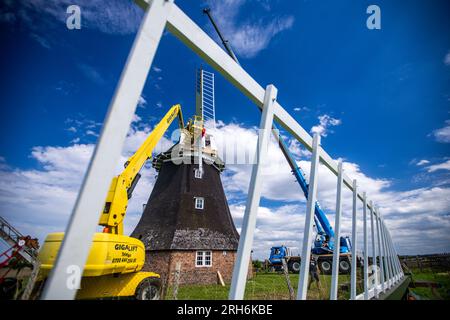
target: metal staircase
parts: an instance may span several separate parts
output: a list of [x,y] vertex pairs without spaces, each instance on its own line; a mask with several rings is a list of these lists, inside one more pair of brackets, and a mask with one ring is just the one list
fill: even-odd
[[0,237],[12,248],[18,248],[17,253],[23,258],[30,263],[33,264],[36,259],[37,255],[38,248],[31,247],[29,243],[30,237],[22,235],[21,233],[10,224],[2,217],[0,215]]

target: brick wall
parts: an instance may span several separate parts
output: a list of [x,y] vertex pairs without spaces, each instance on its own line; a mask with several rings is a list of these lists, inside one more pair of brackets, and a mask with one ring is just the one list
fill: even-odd
[[168,272],[169,265],[170,261],[171,251],[146,251],[145,263],[142,271],[149,271],[157,273],[161,275],[161,279],[164,280]]
[[[225,283],[230,283],[236,256],[236,251],[212,251],[212,265],[209,267],[196,267],[195,263],[196,255],[196,251],[147,251],[146,260],[143,271],[152,271],[160,274],[164,282],[172,283],[177,262],[181,262],[180,284],[217,284],[218,280],[217,271],[220,271]],[[251,263],[249,269],[249,277],[251,277]]]

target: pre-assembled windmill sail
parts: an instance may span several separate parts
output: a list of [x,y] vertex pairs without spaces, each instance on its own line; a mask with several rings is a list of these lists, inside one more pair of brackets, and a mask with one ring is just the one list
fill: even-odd
[[215,129],[215,108],[214,77],[214,73],[208,72],[202,68],[197,71],[196,88],[196,114],[202,117],[205,124],[205,129]]

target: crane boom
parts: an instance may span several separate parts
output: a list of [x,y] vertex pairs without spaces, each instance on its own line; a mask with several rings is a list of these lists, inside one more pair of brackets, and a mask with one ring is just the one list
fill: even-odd
[[[284,155],[290,166],[292,171],[300,185],[303,192],[306,198],[308,198],[308,185],[305,179],[302,170],[298,166],[294,159],[290,153],[287,146],[279,133],[279,131],[275,124],[273,124],[273,133],[278,140],[281,149]],[[321,235],[325,232],[330,238],[330,239],[334,238],[334,232],[325,214],[320,207],[319,203],[317,201],[315,204],[315,215],[316,227]],[[230,46],[228,40],[225,39],[216,23],[212,16],[209,8],[205,8],[203,11],[208,17],[222,42],[226,50],[229,55],[236,63],[240,64],[238,60]]]
[[[306,199],[308,198],[308,185],[302,171],[295,161],[275,124],[272,124],[272,131],[279,143],[279,145],[286,159],[304,194]],[[334,240],[335,234],[330,224],[326,215],[321,208],[318,202],[316,200],[315,207],[315,214],[314,219],[318,234],[324,236],[325,234],[328,238],[328,245],[330,249],[334,248]],[[212,16],[209,8],[202,10],[208,17],[222,42],[228,54],[236,63],[240,65],[238,60],[231,48],[228,41],[224,37],[220,31]],[[348,249],[348,244],[341,246],[341,252],[346,252]]]
[[225,39],[220,31],[211,14],[211,12],[210,8],[205,8],[204,10],[203,8],[203,13],[207,15],[211,22],[218,35],[221,40],[223,45],[230,56],[236,63],[240,64],[238,60],[230,46],[228,40]]
[[123,222],[128,204],[128,202],[136,185],[140,178],[140,171],[148,159],[151,158],[153,150],[175,118],[178,117],[180,128],[184,128],[184,123],[180,104],[172,106],[172,107],[161,120],[135,153],[126,161],[124,170],[117,176],[113,178],[106,198],[104,209],[100,217],[99,224],[105,227],[104,232],[118,234],[123,234]]
[[[288,162],[290,167],[304,194],[306,199],[308,198],[308,189],[309,187],[307,183],[303,172],[299,166],[298,166],[293,157],[290,153],[287,146],[281,136],[279,136],[279,144],[282,151],[285,157]],[[334,232],[325,214],[316,200],[315,207],[315,215],[316,227],[319,231],[319,233],[324,233],[330,237],[330,239],[334,238]]]

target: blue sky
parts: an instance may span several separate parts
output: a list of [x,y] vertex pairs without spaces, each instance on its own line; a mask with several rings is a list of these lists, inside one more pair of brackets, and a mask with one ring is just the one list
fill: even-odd
[[[319,131],[323,135],[322,144],[332,157],[345,159],[349,173],[359,176],[382,209],[401,253],[418,253],[450,251],[449,223],[450,191],[450,152],[450,36],[449,4],[446,0],[422,1],[265,1],[235,0],[221,2],[175,1],[195,22],[217,40],[212,28],[201,9],[208,4],[243,66],[262,86],[272,83],[278,87],[278,100],[307,131]],[[4,182],[0,194],[0,213],[26,232],[37,234],[41,239],[50,231],[63,230],[91,151],[143,14],[131,1],[110,1],[107,8],[103,1],[58,1],[26,0],[21,2],[4,0],[0,6],[0,56],[2,111],[0,122],[0,169]],[[194,113],[195,70],[201,66],[214,71],[167,31],[163,37],[146,84],[124,155],[128,155],[148,131],[173,103],[181,103],[186,117]],[[256,252],[263,258],[266,247],[281,241],[297,248],[302,235],[302,216],[304,201],[288,173],[268,178],[262,200]],[[252,128],[259,123],[260,112],[248,99],[216,73],[216,111],[222,132],[240,133],[253,143]],[[248,182],[249,167],[230,166],[223,181],[236,223],[239,229]],[[130,229],[139,217],[139,200],[146,201],[154,181],[154,172],[149,172],[130,215]],[[81,7],[82,30],[68,30],[65,25],[66,7],[76,3]],[[366,29],[366,7],[375,3],[381,8],[382,30]],[[333,178],[325,178],[319,194],[333,221]],[[286,227],[281,221],[294,217],[299,220],[296,229]],[[298,151],[298,162],[308,169],[308,156]],[[278,185],[295,186],[289,190],[281,188],[274,192]],[[266,237],[274,229],[274,240]]]

